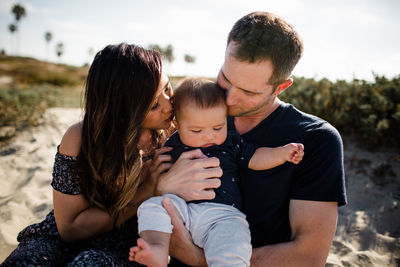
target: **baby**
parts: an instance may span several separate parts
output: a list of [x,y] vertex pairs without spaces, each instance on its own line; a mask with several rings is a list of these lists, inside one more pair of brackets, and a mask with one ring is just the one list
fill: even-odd
[[255,170],[263,170],[270,169],[283,164],[287,161],[297,164],[301,161],[304,154],[304,148],[302,144],[293,143],[274,148],[260,147],[244,143],[240,136],[236,131],[228,129],[227,114],[227,107],[225,103],[225,92],[215,83],[205,79],[187,79],[174,92],[174,103],[177,131],[166,141],[165,146],[173,147],[171,154],[174,163],[182,152],[199,148],[209,157],[217,157],[220,162],[220,166],[223,171],[221,178],[221,186],[215,190],[216,197],[212,200],[206,200],[187,202],[178,196],[170,194],[158,197],[153,197],[142,203],[137,212],[139,233],[141,237],[138,241],[136,246],[130,249],[130,259],[152,267],[161,266],[167,266],[168,260],[169,239],[173,227],[168,214],[163,207],[162,200],[167,196],[171,199],[193,238],[193,242],[204,250],[208,266],[249,266],[252,251],[250,233],[245,216],[241,211],[241,194],[237,183],[239,168],[249,168]]

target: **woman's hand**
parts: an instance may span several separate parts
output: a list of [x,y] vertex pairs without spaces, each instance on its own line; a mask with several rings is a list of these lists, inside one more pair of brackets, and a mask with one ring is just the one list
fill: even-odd
[[161,173],[168,170],[172,166],[171,161],[172,159],[170,155],[164,153],[171,151],[172,147],[164,147],[159,149],[156,149],[152,159],[148,160],[143,163],[141,174],[140,173],[142,182],[138,188],[135,195],[130,202],[125,208],[124,214],[126,218],[126,220],[135,215],[140,204],[144,201],[155,195],[158,179]]
[[150,191],[154,194],[160,175],[164,172],[170,169],[172,165],[172,159],[170,155],[166,153],[173,149],[170,147],[163,147],[159,149],[156,149],[152,158],[152,159],[146,161],[143,165],[142,170],[142,175],[143,183],[146,187]]
[[214,157],[210,158],[206,157],[199,149],[183,152],[178,159],[170,168],[168,172],[161,175],[158,181],[156,194],[161,195],[169,193],[177,195],[187,201],[195,200],[210,199],[215,198],[215,193],[213,189],[219,187],[221,183],[219,178],[222,174],[222,170],[219,165],[219,159]]
[[170,199],[167,197],[163,199],[163,205],[166,210],[171,218],[171,222],[173,226],[173,232],[171,236],[170,241],[169,252],[171,256],[183,262],[192,266],[207,266],[205,256],[203,250],[196,246],[193,242],[191,236],[189,232],[184,225],[182,218],[179,215]]

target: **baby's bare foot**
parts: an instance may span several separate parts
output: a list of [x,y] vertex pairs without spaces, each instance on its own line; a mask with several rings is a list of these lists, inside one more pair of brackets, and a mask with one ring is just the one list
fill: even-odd
[[140,237],[137,241],[137,246],[131,248],[129,254],[129,260],[138,262],[138,263],[146,265],[150,267],[166,267],[168,263],[168,248],[161,244],[151,244],[147,242]]

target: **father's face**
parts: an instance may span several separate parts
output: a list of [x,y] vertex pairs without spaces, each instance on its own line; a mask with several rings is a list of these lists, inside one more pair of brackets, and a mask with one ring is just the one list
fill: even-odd
[[226,50],[224,63],[218,75],[217,80],[218,85],[226,90],[226,103],[228,107],[228,113],[232,116],[251,116],[265,113],[272,104],[276,97],[273,93],[274,87],[268,83],[273,71],[273,66],[271,61],[269,60],[253,63],[238,61],[232,54],[235,48],[234,44],[230,43]]

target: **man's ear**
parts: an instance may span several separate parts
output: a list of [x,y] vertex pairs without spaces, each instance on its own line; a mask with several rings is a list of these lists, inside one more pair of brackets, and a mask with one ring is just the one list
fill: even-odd
[[276,90],[275,93],[277,95],[279,95],[281,93],[293,84],[293,79],[291,78],[289,78],[287,79],[279,85],[278,85]]

